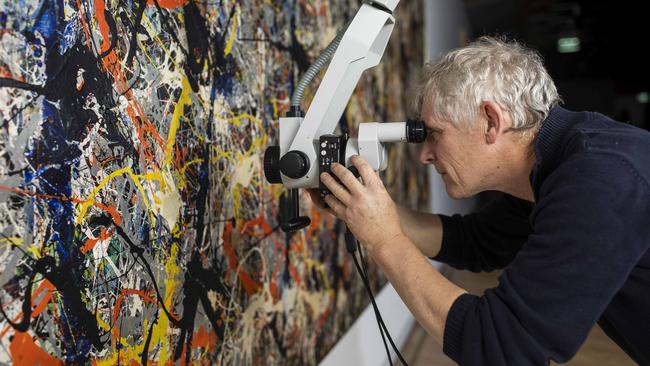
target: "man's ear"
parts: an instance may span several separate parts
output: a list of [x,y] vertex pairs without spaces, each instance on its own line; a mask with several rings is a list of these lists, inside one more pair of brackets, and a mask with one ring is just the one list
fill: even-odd
[[497,103],[490,101],[485,101],[481,103],[481,113],[485,120],[485,141],[489,144],[494,144],[497,140],[505,131],[507,127],[506,124],[504,111]]

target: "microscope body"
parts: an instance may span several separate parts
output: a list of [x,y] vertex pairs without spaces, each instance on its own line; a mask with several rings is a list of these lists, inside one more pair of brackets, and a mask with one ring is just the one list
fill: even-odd
[[281,200],[281,215],[280,226],[286,232],[293,232],[310,224],[307,216],[299,216],[298,188],[321,188],[321,194],[327,193],[319,179],[320,173],[328,172],[332,163],[339,163],[347,167],[351,166],[350,158],[354,155],[361,155],[376,171],[387,168],[387,154],[384,142],[422,142],[426,136],[424,125],[419,121],[372,123],[360,123],[357,138],[350,138],[346,135],[334,135],[338,123],[363,71],[378,64],[384,52],[396,21],[392,13],[400,0],[372,0],[363,4],[342,35],[325,74],[305,115],[298,104],[292,105],[288,114],[279,120],[279,145],[267,147],[264,158],[264,174],[270,183],[283,184],[288,190]]

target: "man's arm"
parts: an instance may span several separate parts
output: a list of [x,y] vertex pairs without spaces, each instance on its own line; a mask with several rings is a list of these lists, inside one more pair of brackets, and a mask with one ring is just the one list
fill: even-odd
[[529,217],[533,206],[532,203],[504,194],[477,211],[465,215],[439,216],[444,234],[439,251],[434,259],[446,263],[455,268],[469,270],[474,272],[487,271],[503,268],[512,262],[532,231]]
[[442,225],[439,215],[416,211],[406,207],[396,204],[401,227],[407,237],[420,251],[420,252],[428,257],[434,257],[439,253],[442,240]]
[[414,316],[427,332],[436,339],[438,343],[442,346],[447,316],[450,309],[458,297],[467,292],[449,281],[435,268],[431,265],[410,239],[405,236],[399,236],[394,238],[390,244],[379,247],[375,250],[370,250],[369,254],[379,266]]

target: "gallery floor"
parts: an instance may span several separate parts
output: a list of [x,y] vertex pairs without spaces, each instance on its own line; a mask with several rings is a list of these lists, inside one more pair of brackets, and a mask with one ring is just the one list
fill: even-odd
[[[592,330],[587,340],[575,357],[565,365],[576,366],[631,366],[636,365],[614,342],[609,339],[599,327],[595,326]],[[444,355],[439,345],[416,323],[403,349],[404,356],[411,366],[438,366],[457,365],[453,361]],[[498,272],[477,274],[466,271],[449,270],[447,275],[452,281],[473,294],[481,294],[485,288],[493,287],[497,284]]]

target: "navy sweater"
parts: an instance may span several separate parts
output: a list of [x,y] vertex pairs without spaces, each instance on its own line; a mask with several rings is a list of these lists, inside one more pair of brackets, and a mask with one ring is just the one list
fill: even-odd
[[588,112],[575,113],[556,106],[543,124],[535,140],[536,162],[531,177],[536,204],[506,195],[479,211],[468,215],[442,216],[443,236],[441,250],[435,259],[457,268],[478,271],[504,268],[497,287],[486,290],[483,296],[462,295],[452,305],[446,323],[443,344],[444,352],[461,365],[547,365],[549,361],[564,362],[573,357],[596,322],[637,363],[650,366],[650,168],[650,133],[612,120],[600,114]]

